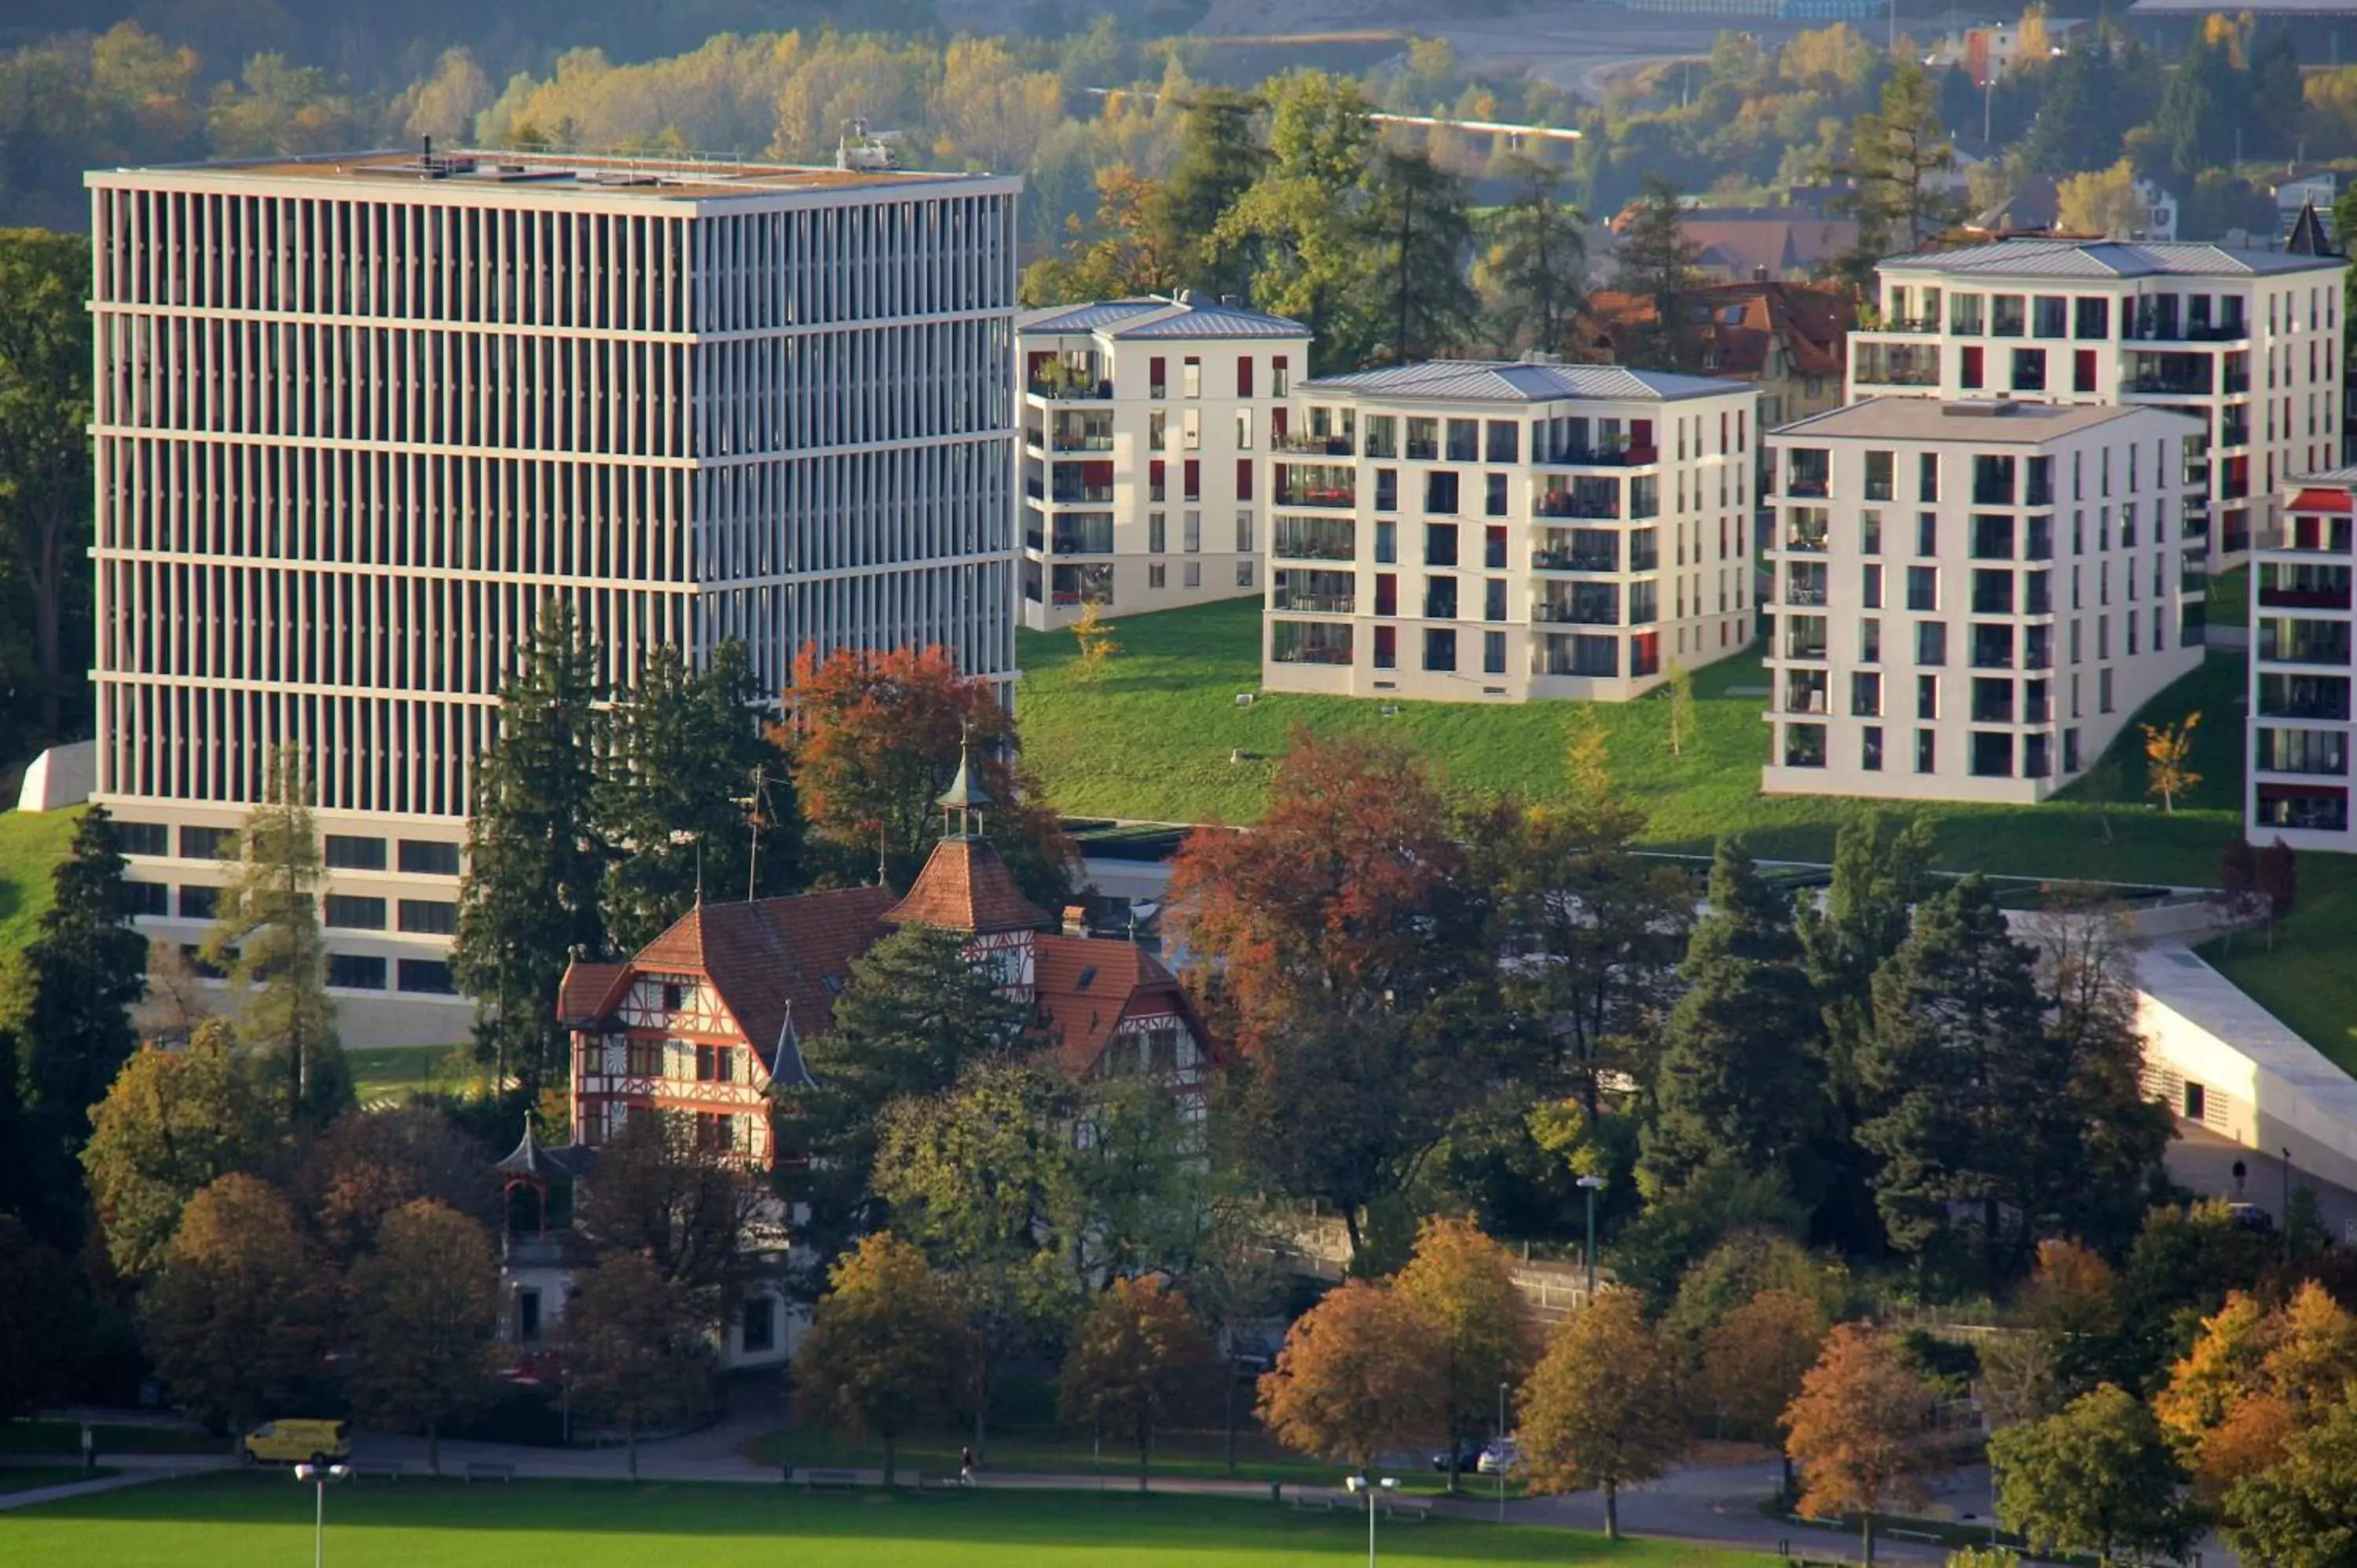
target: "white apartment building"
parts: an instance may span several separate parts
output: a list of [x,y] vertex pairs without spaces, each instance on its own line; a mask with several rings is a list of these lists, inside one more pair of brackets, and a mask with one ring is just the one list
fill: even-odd
[[1017,340],[1024,374],[1024,538],[1021,614],[1035,630],[1068,625],[1091,602],[1114,616],[1258,594],[1262,466],[1266,453],[1301,438],[1284,425],[1290,381],[1308,369],[1310,336],[1300,323],[1180,291],[1175,297],[1130,299],[1033,311],[1017,317]]
[[2212,244],[2020,239],[1889,259],[1879,264],[1881,327],[1849,336],[1849,399],[1895,395],[2149,405],[2173,409],[2201,422],[2205,431],[2212,560],[2242,556],[2255,532],[2272,525],[2276,489],[2294,474],[2329,467],[2339,460],[2342,257],[2227,249]]
[[2149,408],[1877,398],[1772,432],[1774,532],[1765,543],[1774,572],[1773,628],[1766,658],[1774,735],[1763,792],[2024,803],[2044,799],[2093,764],[2142,703],[2201,663],[2201,520],[2185,481],[2200,428],[2183,415]]
[[1661,682],[1671,665],[1701,666],[1740,650],[1751,639],[1750,458],[1758,390],[1744,384],[1620,367],[1528,361],[1433,361],[1323,378],[1298,385],[1288,429],[1300,439],[1272,459],[1263,682],[1269,690],[1458,701],[1633,698]]
[[459,1040],[468,1018],[447,967],[475,762],[491,739],[500,688],[547,600],[571,603],[609,688],[627,684],[650,649],[747,640],[765,687],[781,690],[797,649],[941,643],[971,672],[1013,678],[1015,179],[547,155],[434,155],[429,151],[93,172],[98,798],[124,822],[135,891],[156,939],[194,942],[222,876],[212,857],[261,792],[268,753],[291,745],[304,755],[325,840],[329,978],[350,1040]]
[[2281,837],[2294,850],[2357,851],[2351,829],[2349,768],[2352,732],[2352,578],[2357,557],[2352,521],[2357,518],[2357,467],[2343,467],[2301,478],[2285,489],[2279,528],[2258,542],[2251,570],[2252,624],[2246,815],[2248,837],[2262,845]]

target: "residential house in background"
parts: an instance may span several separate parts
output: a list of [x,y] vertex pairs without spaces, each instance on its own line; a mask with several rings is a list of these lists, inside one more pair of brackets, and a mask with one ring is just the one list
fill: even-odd
[[495,738],[500,689],[546,605],[569,606],[608,690],[628,686],[652,649],[672,644],[697,661],[726,638],[746,641],[762,688],[782,690],[797,650],[942,644],[965,672],[1008,683],[1015,674],[1015,178],[553,154],[436,154],[430,149],[91,173],[93,249],[97,799],[122,822],[135,905],[151,939],[193,944],[206,931],[225,871],[216,856],[263,793],[274,748],[300,753],[324,840],[327,977],[348,1045],[459,1039],[472,1015],[448,969],[476,764]]
[[[1689,205],[1682,216],[1684,236],[1698,248],[1697,271],[1713,283],[1764,280],[1804,282],[1819,276],[1833,261],[1857,244],[1857,231],[1855,220],[1827,216],[1808,207],[1715,208]],[[1633,203],[1607,227],[1616,236],[1624,231],[1636,208]]]
[[2180,411],[2203,425],[2212,562],[2238,559],[2274,523],[2277,489],[2290,475],[2324,469],[2337,461],[2341,425],[2341,256],[2227,249],[2211,244],[2025,238],[1891,258],[1879,264],[1879,324],[1849,337],[1849,398],[1902,395],[1952,401],[1992,396],[2024,401],[2153,406]]
[[1635,697],[1661,682],[1671,665],[1701,666],[1747,647],[1751,636],[1751,502],[1757,389],[1738,382],[1610,366],[1568,365],[1537,354],[1520,361],[1430,361],[1322,378],[1296,387],[1291,427],[1321,446],[1311,458],[1292,450],[1273,464],[1263,683],[1271,690],[1467,701]]
[[1267,454],[1295,435],[1283,424],[1290,381],[1307,373],[1310,338],[1302,324],[1182,292],[1171,298],[1148,297],[1035,310],[1017,318],[1017,345],[1023,376],[1024,488],[1021,616],[1035,630],[1067,625],[1092,602],[1113,616],[1258,594],[1259,522],[1265,505],[1260,477]]
[[[1766,429],[1838,406],[1842,397],[1846,334],[1856,324],[1855,302],[1849,291],[1839,286],[1756,278],[1749,281],[1705,285],[1684,296],[1691,368],[1711,378],[1750,383],[1759,391],[1758,419]],[[1575,358],[1586,362],[1629,365],[1641,361],[1654,338],[1654,305],[1650,296],[1600,289],[1587,295],[1570,332]]]
[[2302,477],[2287,488],[2277,526],[2259,540],[2252,558],[2246,818],[2248,836],[2259,844],[2281,838],[2297,850],[2357,851],[2349,811],[2352,706],[2352,572],[2357,570],[2357,468],[2344,467]]
[[2021,803],[2043,799],[2091,767],[2142,703],[2201,663],[2203,563],[2199,489],[2187,484],[2201,426],[2184,415],[2155,408],[1878,397],[1772,432],[1774,531],[1765,543],[1775,580],[1767,663],[1774,735],[1764,792]]

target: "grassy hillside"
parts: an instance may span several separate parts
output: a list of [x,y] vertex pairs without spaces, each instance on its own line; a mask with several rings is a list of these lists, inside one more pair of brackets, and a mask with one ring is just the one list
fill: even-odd
[[14,951],[32,938],[39,918],[52,901],[51,868],[66,853],[80,813],[73,811],[30,814],[11,810],[0,812],[0,956]]

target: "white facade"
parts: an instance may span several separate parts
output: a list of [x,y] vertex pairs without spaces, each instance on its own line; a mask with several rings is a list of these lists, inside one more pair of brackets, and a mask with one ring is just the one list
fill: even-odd
[[2357,542],[2352,542],[2352,508],[2357,506],[2357,468],[2343,467],[2308,477],[2285,489],[2279,529],[2261,540],[2252,562],[2247,832],[2255,844],[2282,839],[2295,850],[2357,851],[2350,820],[2349,758],[2352,737],[2352,576],[2357,563]]
[[2201,245],[2026,239],[1889,259],[1879,265],[1882,327],[1850,335],[1848,395],[1852,400],[1892,395],[2150,405],[2175,409],[2201,422],[2206,432],[2213,560],[2241,556],[2274,521],[2275,489],[2293,474],[2329,467],[2339,459],[2342,258]]
[[1017,340],[1024,381],[1024,541],[1020,607],[1025,624],[1038,630],[1069,625],[1089,602],[1115,616],[1258,594],[1263,463],[1286,436],[1283,423],[1290,381],[1307,371],[1310,338],[1301,324],[1181,293],[1174,298],[1132,299],[1035,311],[1018,318]]
[[797,649],[942,643],[973,673],[1013,677],[1015,180],[641,160],[368,155],[93,173],[98,798],[129,826],[156,938],[195,941],[221,875],[210,853],[261,793],[267,753],[287,744],[303,753],[328,845],[330,971],[349,1039],[457,1040],[468,1023],[446,969],[474,763],[491,737],[500,682],[549,599],[570,602],[609,688],[627,684],[650,650],[745,639],[765,687],[781,689]]
[[1628,700],[1661,683],[1671,666],[1700,667],[1745,648],[1751,639],[1750,474],[1757,390],[1749,385],[1618,367],[1534,362],[1437,361],[1321,379],[1297,387],[1289,428],[1307,440],[1272,459],[1263,682],[1269,690],[1455,701]]
[[1767,656],[1774,737],[1763,792],[2023,803],[2043,799],[2091,766],[2143,703],[2201,662],[2201,518],[2184,484],[2198,427],[2164,410],[1889,399],[1859,403],[1773,432],[1775,532],[1765,542],[1774,569],[1775,624]]

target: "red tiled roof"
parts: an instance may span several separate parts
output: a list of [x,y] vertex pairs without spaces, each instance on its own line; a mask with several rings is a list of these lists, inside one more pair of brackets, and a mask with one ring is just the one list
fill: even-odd
[[571,1026],[593,1021],[609,1008],[608,998],[618,981],[628,972],[629,963],[589,963],[576,961],[569,963],[561,983],[557,1008],[559,1023]]
[[1185,1018],[1208,1054],[1209,1040],[1176,978],[1148,952],[1132,943],[1114,939],[1043,935],[1035,940],[1035,993],[1042,1018],[1054,1037],[1053,1053],[1063,1070],[1077,1079],[1090,1074],[1124,1019],[1168,1013]]
[[[1694,324],[1716,354],[1716,362],[1706,373],[1734,379],[1759,379],[1766,374],[1770,342],[1781,340],[1795,374],[1836,377],[1842,375],[1845,336],[1854,322],[1855,305],[1847,291],[1836,285],[1753,280],[1696,288],[1684,296],[1690,307],[1702,307],[1708,319]],[[1652,324],[1655,312],[1651,296],[1602,289],[1589,295],[1572,330],[1579,353],[1609,355],[1621,360],[1638,330]]]
[[888,925],[919,924],[976,934],[1040,928],[1049,923],[1049,915],[1024,897],[995,848],[978,836],[946,837],[937,844],[906,897],[881,917]]
[[865,886],[740,903],[705,905],[692,911],[640,950],[633,968],[700,972],[710,980],[754,1048],[773,1064],[778,1037],[790,1010],[799,1035],[823,1034],[831,1026],[834,1000],[851,962],[883,936],[883,919],[896,899],[888,887]]

